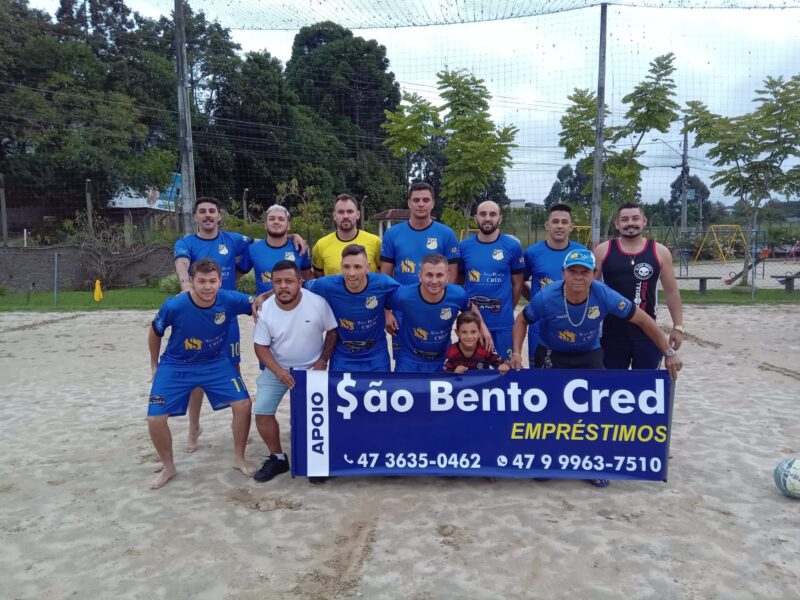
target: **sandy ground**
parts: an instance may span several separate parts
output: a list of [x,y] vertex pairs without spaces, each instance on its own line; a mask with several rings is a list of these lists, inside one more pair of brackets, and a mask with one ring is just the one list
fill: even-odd
[[[229,414],[203,409],[204,432],[198,453],[177,455],[179,475],[159,492],[146,489],[157,465],[144,422],[149,376],[145,337],[152,313],[0,314],[0,368],[4,381],[0,416],[2,476],[0,483],[0,565],[2,598],[190,598],[194,599],[331,598],[798,598],[797,575],[800,568],[800,502],[781,497],[772,482],[772,470],[782,457],[800,456],[800,419],[796,417],[800,387],[800,311],[797,307],[687,307],[685,323],[691,333],[682,353],[686,366],[678,384],[668,483],[616,482],[603,491],[581,482],[426,478],[338,479],[320,487],[286,475],[262,485],[231,469]],[[266,453],[254,430],[248,456],[255,465]],[[244,376],[254,391],[255,361],[245,352]],[[186,435],[186,419],[173,419],[176,448]],[[278,412],[288,447],[288,402]],[[252,326],[242,319],[245,340]]]

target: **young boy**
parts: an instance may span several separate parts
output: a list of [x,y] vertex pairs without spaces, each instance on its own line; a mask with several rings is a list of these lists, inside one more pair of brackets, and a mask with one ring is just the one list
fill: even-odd
[[463,312],[456,318],[456,331],[458,338],[458,342],[451,345],[447,350],[444,368],[445,372],[453,372],[461,374],[470,369],[485,370],[495,368],[503,374],[509,371],[509,365],[497,353],[487,351],[481,342],[480,320],[473,312]]

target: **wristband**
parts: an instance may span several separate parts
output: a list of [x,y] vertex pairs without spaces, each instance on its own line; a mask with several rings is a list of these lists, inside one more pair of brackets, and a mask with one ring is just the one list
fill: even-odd
[[681,325],[673,325],[673,330],[676,331],[680,332],[681,334],[685,334],[685,328]]

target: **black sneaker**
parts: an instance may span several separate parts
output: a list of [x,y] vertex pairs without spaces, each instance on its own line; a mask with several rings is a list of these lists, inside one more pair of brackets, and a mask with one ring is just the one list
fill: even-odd
[[329,478],[327,477],[312,476],[308,478],[308,479],[311,484],[317,484],[315,485],[323,484],[327,482]]
[[287,472],[289,469],[288,457],[282,460],[274,455],[270,455],[264,462],[261,468],[252,476],[256,481],[263,482],[269,481],[277,475]]

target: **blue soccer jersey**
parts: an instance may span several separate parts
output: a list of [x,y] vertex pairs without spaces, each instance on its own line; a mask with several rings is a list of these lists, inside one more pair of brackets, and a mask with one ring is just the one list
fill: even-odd
[[327,300],[336,318],[338,327],[338,339],[334,353],[343,359],[368,361],[380,353],[388,358],[388,346],[386,341],[384,308],[388,297],[401,286],[394,279],[384,274],[369,273],[367,277],[367,286],[363,291],[355,293],[348,291],[342,275],[334,275],[304,282],[304,287]]
[[470,304],[465,291],[462,287],[452,284],[447,284],[443,299],[436,303],[429,303],[421,297],[420,284],[401,287],[388,298],[387,306],[392,309],[398,309],[403,312],[404,318],[399,330],[400,348],[395,358],[398,364],[406,362],[426,363],[436,370],[442,370],[446,352],[451,343],[452,325],[460,311],[470,311]]
[[[525,279],[531,281],[531,299],[543,288],[552,283],[563,279],[563,263],[568,252],[575,249],[584,249],[585,246],[570,240],[564,249],[553,249],[544,240],[528,247],[524,252],[525,272]],[[529,356],[533,356],[536,348],[540,342],[539,329],[539,323],[533,323],[528,329]]]
[[423,230],[413,229],[407,221],[391,226],[383,236],[381,252],[381,261],[392,263],[394,267],[394,278],[402,285],[415,285],[419,283],[419,274],[423,257],[432,253],[443,254],[449,262],[455,262],[459,259],[458,244],[455,234],[448,226],[435,221]]
[[586,352],[600,347],[600,334],[603,319],[608,315],[630,320],[636,310],[632,302],[599,281],[592,282],[587,301],[577,305],[570,304],[565,300],[562,281],[557,281],[541,290],[523,310],[525,320],[529,323],[539,322],[540,326],[541,343],[551,350],[568,353],[577,353]]
[[501,234],[495,242],[481,242],[475,234],[460,243],[459,250],[461,257],[461,270],[464,275],[464,287],[469,298],[480,310],[485,323],[490,330],[505,330],[513,328],[514,312],[511,274],[524,272],[525,266],[521,245],[517,239],[505,234]]
[[247,273],[253,267],[257,291],[258,295],[272,290],[271,277],[273,266],[281,260],[292,260],[302,272],[311,268],[311,263],[308,251],[302,255],[296,249],[292,240],[288,240],[284,245],[277,247],[269,245],[266,239],[249,245],[242,258],[240,270]]
[[240,265],[241,260],[248,246],[252,243],[252,239],[235,232],[219,231],[217,236],[212,239],[201,238],[194,234],[189,234],[176,241],[174,248],[174,258],[188,258],[191,265],[201,259],[208,258],[218,262],[222,271],[222,288],[228,290],[236,290],[236,271],[246,272],[250,269],[243,269]]
[[225,346],[230,323],[241,314],[250,314],[252,297],[235,291],[220,290],[213,305],[206,308],[199,307],[193,301],[190,293],[182,293],[165,301],[152,323],[153,331],[162,338],[167,328],[172,328],[167,346],[160,358],[160,363],[171,364],[188,364],[209,363],[220,359],[226,361],[230,351]]

